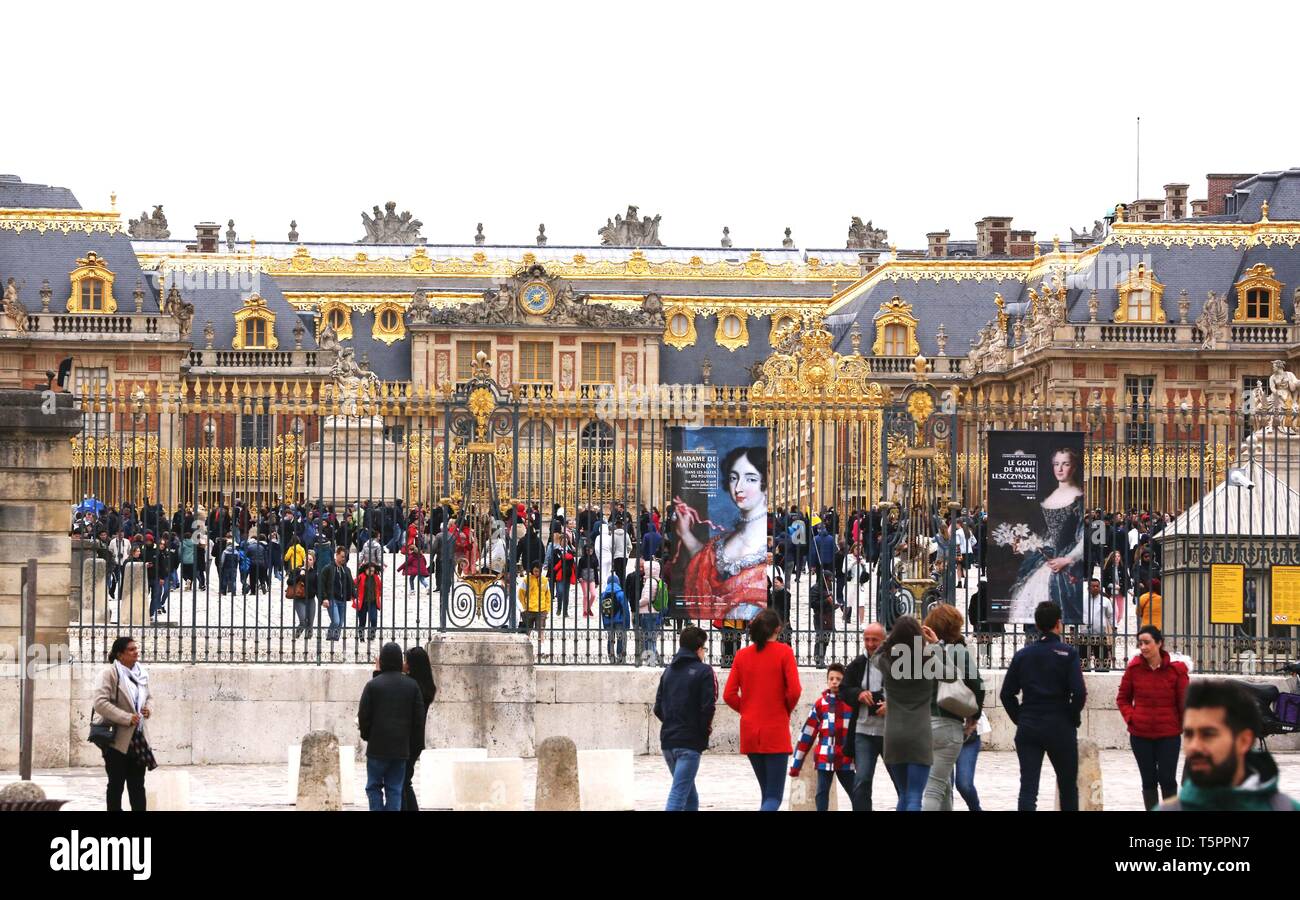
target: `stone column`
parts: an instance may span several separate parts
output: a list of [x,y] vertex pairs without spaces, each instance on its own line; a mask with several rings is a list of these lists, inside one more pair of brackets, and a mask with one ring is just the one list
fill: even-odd
[[21,571],[29,557],[38,559],[38,587],[35,641],[49,646],[68,645],[68,599],[71,577],[70,523],[73,500],[70,439],[81,432],[82,412],[74,407],[70,393],[52,394],[44,405],[40,390],[0,390],[0,644],[17,647],[20,629]]
[[534,756],[535,728],[534,711],[537,694],[533,646],[527,635],[496,632],[448,632],[436,634],[427,648],[439,694],[428,716],[432,726],[426,730],[427,745],[436,748],[477,747],[486,748],[490,756]]

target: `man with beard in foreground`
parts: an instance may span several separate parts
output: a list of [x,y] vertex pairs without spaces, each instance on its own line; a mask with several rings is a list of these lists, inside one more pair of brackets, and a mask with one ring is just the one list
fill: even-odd
[[1186,691],[1183,738],[1185,761],[1184,781],[1177,798],[1155,808],[1170,811],[1300,811],[1300,803],[1278,791],[1278,768],[1267,751],[1251,751],[1262,729],[1259,707],[1247,690],[1236,683],[1223,680],[1197,680]]

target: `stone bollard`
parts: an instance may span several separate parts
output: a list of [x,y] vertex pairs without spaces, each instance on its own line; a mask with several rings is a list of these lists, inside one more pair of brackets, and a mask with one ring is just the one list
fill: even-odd
[[6,785],[0,789],[0,803],[33,803],[44,801],[46,797],[44,790],[37,783],[30,781],[18,781]]
[[190,802],[191,779],[187,772],[161,768],[146,778],[146,810],[151,811],[187,811],[191,809]]
[[422,808],[431,809],[453,809],[453,792],[452,763],[461,760],[486,760],[489,754],[485,748],[442,748],[440,749],[425,749],[421,754],[418,774],[419,780],[418,799]]
[[[1079,801],[1079,811],[1103,811],[1103,785],[1099,749],[1095,741],[1087,739],[1078,739],[1078,762],[1077,785]],[[1059,789],[1055,791],[1056,798],[1055,809],[1060,811],[1060,797]]]
[[129,563],[124,567],[119,593],[117,625],[124,628],[138,627],[149,624],[150,595],[146,579],[145,565],[141,563]]
[[[788,807],[790,811],[815,811],[818,776],[815,764],[811,759],[806,758],[800,769],[798,778],[790,780]],[[838,811],[838,782],[833,782],[828,804],[828,811]]]
[[522,811],[524,807],[523,776],[523,760],[517,756],[475,760],[458,760],[451,763],[451,773],[453,785],[453,809],[457,811]]
[[618,811],[634,809],[633,786],[633,751],[629,749],[604,749],[600,750],[584,750],[577,753],[578,765],[580,808],[584,811]]
[[81,624],[107,624],[107,562],[97,557],[91,556],[83,559],[82,564],[78,617]]
[[308,811],[338,811],[342,809],[344,795],[340,769],[339,739],[330,731],[313,731],[306,736],[301,745],[296,796],[296,809]]
[[537,749],[537,777],[534,809],[538,811],[576,811],[580,809],[580,798],[577,746],[570,737],[554,736],[545,739]]

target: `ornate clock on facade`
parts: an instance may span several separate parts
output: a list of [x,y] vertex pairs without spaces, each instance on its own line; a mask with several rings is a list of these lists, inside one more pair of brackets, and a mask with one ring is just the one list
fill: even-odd
[[545,282],[534,280],[523,285],[518,295],[518,300],[521,310],[528,314],[540,316],[546,314],[553,308],[555,301],[555,294]]

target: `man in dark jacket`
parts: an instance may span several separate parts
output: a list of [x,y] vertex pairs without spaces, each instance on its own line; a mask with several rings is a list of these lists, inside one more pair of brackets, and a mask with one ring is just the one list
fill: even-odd
[[872,811],[872,791],[875,767],[884,750],[884,703],[883,674],[876,663],[886,635],[883,625],[871,622],[863,631],[864,653],[858,656],[846,670],[840,691],[841,695],[855,710],[849,724],[855,767],[855,774],[851,799],[853,811]]
[[517,559],[517,571],[530,571],[534,564],[545,565],[545,549],[534,525],[530,521],[525,536],[518,542]]
[[345,624],[345,610],[355,594],[355,584],[347,565],[348,551],[346,547],[340,546],[335,549],[333,564],[327,565],[320,575],[320,594],[329,614],[330,624],[326,640],[338,641]]
[[389,642],[382,647],[378,663],[380,673],[367,683],[361,695],[358,713],[359,735],[367,744],[367,793],[370,811],[401,811],[407,761],[413,746],[423,747],[426,710],[423,696],[417,681],[402,672],[403,655],[399,644]]
[[674,780],[667,799],[666,811],[699,811],[699,798],[694,784],[702,753],[707,749],[718,693],[716,677],[712,667],[703,662],[708,635],[700,628],[690,624],[681,630],[679,651],[661,676],[653,712],[661,722],[661,749]]
[[1015,743],[1020,769],[1019,811],[1035,811],[1043,755],[1045,751],[1054,769],[1060,792],[1061,811],[1078,811],[1077,771],[1078,767],[1077,733],[1086,699],[1086,692],[1077,649],[1061,641],[1061,608],[1050,601],[1044,601],[1035,609],[1035,623],[1042,635],[1036,642],[1017,651],[1006,673],[999,697],[1016,729]]

